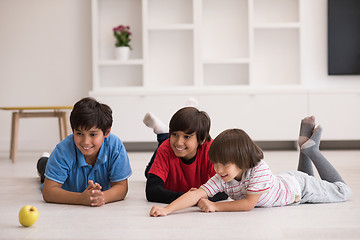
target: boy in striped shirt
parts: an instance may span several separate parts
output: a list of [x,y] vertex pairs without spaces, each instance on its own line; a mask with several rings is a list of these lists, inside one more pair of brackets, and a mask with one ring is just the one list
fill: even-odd
[[[196,205],[204,212],[227,211],[249,211],[256,207],[272,207],[303,203],[325,203],[347,201],[351,195],[351,190],[328,160],[321,154],[319,147],[322,128],[319,126],[315,128],[315,118],[311,116],[303,119],[301,123],[299,140],[300,154],[298,170],[285,172],[277,176],[272,173],[269,167],[263,159],[263,152],[242,129],[232,129],[226,130],[216,137],[209,150],[209,157],[217,173],[198,189],[192,189],[164,208],[155,206],[150,211],[150,216],[164,216],[181,209]],[[217,202],[210,202],[207,198],[212,196],[219,192],[224,192],[235,201]],[[312,166],[312,162],[316,167],[321,179],[315,178]]]

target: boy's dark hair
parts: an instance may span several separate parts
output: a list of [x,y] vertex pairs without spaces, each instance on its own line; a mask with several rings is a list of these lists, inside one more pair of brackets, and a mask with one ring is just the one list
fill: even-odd
[[223,164],[232,163],[236,164],[240,169],[245,170],[255,167],[260,160],[263,159],[263,153],[260,147],[258,147],[244,131],[240,129],[228,129],[219,134],[214,140],[211,145],[208,152],[210,161],[214,164],[219,163]]
[[112,110],[108,105],[100,103],[93,98],[88,97],[82,99],[75,104],[71,113],[70,118],[70,122],[72,131],[81,129],[88,130],[94,127],[101,129],[104,134],[107,134],[112,126],[113,119],[112,116]]
[[169,131],[170,135],[176,131],[182,131],[188,134],[192,134],[192,133],[196,132],[198,143],[202,144],[204,140],[208,141],[212,140],[209,132],[210,130],[211,121],[207,113],[203,111],[199,111],[197,108],[191,107],[184,107],[177,111],[173,116],[170,121],[169,126]]

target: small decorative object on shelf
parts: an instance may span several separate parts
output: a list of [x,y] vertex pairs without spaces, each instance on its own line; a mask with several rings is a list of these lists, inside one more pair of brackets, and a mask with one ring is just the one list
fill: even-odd
[[129,43],[131,40],[131,36],[130,27],[128,26],[119,25],[118,27],[113,28],[113,32],[116,39],[115,48],[116,46],[116,59],[121,60],[127,60],[129,57],[131,47]]

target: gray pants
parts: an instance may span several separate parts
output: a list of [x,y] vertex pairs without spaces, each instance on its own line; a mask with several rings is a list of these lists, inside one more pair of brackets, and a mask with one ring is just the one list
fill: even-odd
[[[322,130],[321,126],[315,128],[309,140],[302,144],[299,158],[298,171],[290,172],[296,179],[300,186],[302,198],[300,203],[323,203],[340,202],[348,200],[352,193],[351,189],[346,184],[338,172],[319,150],[320,141]],[[315,178],[312,165],[314,165],[318,172],[321,179]]]
[[288,174],[294,176],[298,182],[300,186],[301,192],[301,203],[328,203],[341,202],[345,201],[349,199],[352,193],[351,188],[344,183],[340,181],[332,183],[309,175],[303,172],[299,171],[288,171]]

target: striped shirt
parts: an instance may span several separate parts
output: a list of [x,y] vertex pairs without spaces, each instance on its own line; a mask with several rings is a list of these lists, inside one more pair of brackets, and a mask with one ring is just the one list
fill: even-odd
[[262,194],[256,205],[258,207],[271,207],[288,205],[294,203],[295,197],[299,192],[296,180],[291,176],[287,174],[280,176],[274,176],[269,167],[262,159],[255,167],[243,172],[240,182],[234,179],[229,182],[225,182],[218,174],[215,175],[200,187],[206,191],[206,193],[210,198],[219,192],[225,192],[231,199],[236,200],[245,198],[247,194]]

